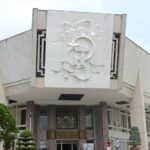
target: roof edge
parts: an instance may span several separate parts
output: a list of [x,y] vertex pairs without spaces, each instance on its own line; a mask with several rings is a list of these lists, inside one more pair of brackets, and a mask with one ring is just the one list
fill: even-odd
[[32,31],[32,29],[28,29],[30,30],[27,30],[23,32],[16,34],[4,39],[0,40],[0,42],[3,42],[4,41],[12,38],[18,36],[27,32]]
[[134,44],[138,47],[143,51],[147,53],[149,56],[150,54],[150,52],[146,51],[143,47],[139,45],[134,41],[129,38],[130,37],[125,36],[125,38],[132,42]]

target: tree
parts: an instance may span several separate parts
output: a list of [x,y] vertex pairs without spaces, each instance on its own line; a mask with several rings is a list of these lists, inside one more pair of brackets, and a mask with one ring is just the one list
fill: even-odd
[[129,145],[133,145],[131,146],[134,147],[141,145],[141,141],[139,129],[136,127],[132,127],[130,133],[129,141]]
[[16,135],[18,131],[17,127],[16,126],[16,122],[8,107],[3,104],[0,104],[0,141],[2,141],[5,143],[3,144],[4,150],[10,149],[8,148],[13,147],[14,147],[14,142]]
[[36,150],[36,148],[35,144],[36,146],[33,135],[30,130],[26,129],[21,132],[17,142],[17,146],[18,145],[16,149],[19,150]]

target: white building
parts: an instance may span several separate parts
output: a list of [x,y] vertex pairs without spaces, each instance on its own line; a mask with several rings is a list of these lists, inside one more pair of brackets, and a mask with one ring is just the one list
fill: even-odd
[[[148,145],[150,130],[150,84],[149,80],[150,72],[150,55],[135,43],[125,36],[126,22],[126,14],[119,15],[95,13],[46,10],[45,10],[33,9],[32,29],[25,32],[2,41],[0,41],[0,69],[1,73],[0,88],[0,101],[9,105],[13,114],[16,117],[17,125],[20,129],[29,128],[33,131],[37,142],[38,148],[42,150],[82,150],[87,142],[90,148],[105,150],[107,141],[109,138],[115,143],[118,138],[120,150],[128,150],[129,131],[131,126],[137,126],[140,131],[142,141],[141,150],[148,150]],[[112,150],[116,149],[114,143]]]

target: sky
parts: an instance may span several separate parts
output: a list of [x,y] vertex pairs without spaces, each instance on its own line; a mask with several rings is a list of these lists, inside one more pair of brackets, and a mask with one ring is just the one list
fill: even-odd
[[66,10],[76,11],[95,12],[104,13],[123,14],[127,14],[126,35],[140,46],[150,53],[150,0],[0,0],[0,40],[10,37],[14,35],[25,31],[31,29],[32,21],[32,10],[33,8],[58,10]]

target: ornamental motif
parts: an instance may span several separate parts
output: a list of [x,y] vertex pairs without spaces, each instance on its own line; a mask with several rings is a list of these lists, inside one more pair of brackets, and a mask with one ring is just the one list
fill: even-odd
[[[91,21],[85,20],[84,21],[78,22],[74,24],[67,23],[63,23],[60,27],[59,33],[60,35],[60,40],[65,49],[63,53],[62,59],[60,61],[60,65],[56,68],[51,68],[51,70],[57,73],[59,73],[66,79],[70,78],[71,76],[75,78],[83,81],[88,80],[90,79],[92,74],[95,74],[100,73],[101,69],[105,66],[104,65],[100,65],[96,59],[94,58],[95,48],[95,40],[105,40],[105,38],[101,38],[103,33],[100,26],[98,25],[92,25]],[[56,41],[52,43],[56,45],[60,42]]]
[[110,75],[111,79],[117,79],[118,77],[118,72],[119,58],[119,50],[120,36],[119,34],[115,34],[113,35],[112,50],[111,62],[111,66]]
[[76,129],[77,127],[77,116],[76,112],[77,113],[75,109],[65,109],[67,108],[63,109],[62,108],[60,109],[61,108],[57,109],[56,114],[56,121],[57,129]]
[[37,30],[37,43],[36,58],[36,77],[44,77],[45,75],[45,59],[46,43],[46,30]]

